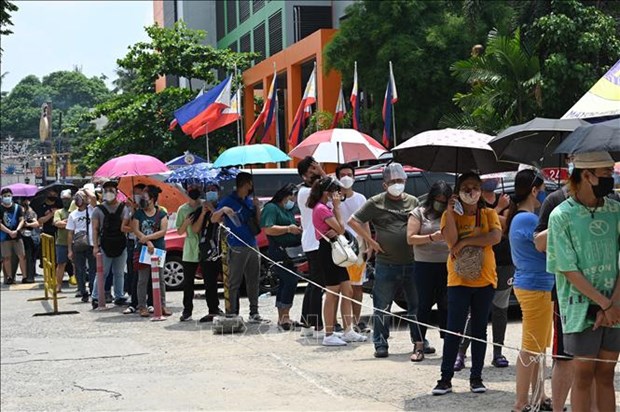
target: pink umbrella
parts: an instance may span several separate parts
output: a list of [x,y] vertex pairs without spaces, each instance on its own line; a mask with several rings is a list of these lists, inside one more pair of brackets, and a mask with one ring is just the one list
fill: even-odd
[[9,188],[12,192],[13,196],[18,197],[31,197],[36,194],[38,190],[37,186],[28,184],[19,183],[15,183],[7,186],[2,187],[2,189]]
[[126,155],[111,159],[102,165],[93,175],[93,177],[120,178],[121,177],[130,176],[149,175],[168,172],[169,168],[162,162],[158,159],[152,156],[135,154]]
[[377,159],[388,150],[384,147],[373,138],[354,129],[343,129],[337,128],[317,132],[312,134],[290,152],[289,155],[298,158],[303,158],[307,156],[313,156],[318,162],[329,163],[333,163],[350,162],[360,160]]

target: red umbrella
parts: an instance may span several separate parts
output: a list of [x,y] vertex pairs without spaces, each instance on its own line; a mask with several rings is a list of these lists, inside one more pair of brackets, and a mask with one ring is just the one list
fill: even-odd
[[128,176],[150,175],[168,172],[170,169],[162,162],[158,159],[152,156],[135,154],[126,155],[111,159],[102,165],[93,175],[93,177],[118,178]]
[[290,151],[289,155],[298,158],[303,158],[307,156],[313,156],[318,162],[331,163],[351,162],[361,160],[377,159],[388,150],[373,138],[354,129],[343,129],[338,128],[320,131],[311,135]]

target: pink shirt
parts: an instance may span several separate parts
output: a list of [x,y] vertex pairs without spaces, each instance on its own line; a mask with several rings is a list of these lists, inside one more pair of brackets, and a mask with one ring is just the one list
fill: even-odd
[[315,229],[315,236],[318,241],[322,239],[321,233],[324,235],[332,228],[325,222],[328,218],[334,217],[332,210],[323,203],[319,202],[313,209],[312,213],[312,217],[313,225]]

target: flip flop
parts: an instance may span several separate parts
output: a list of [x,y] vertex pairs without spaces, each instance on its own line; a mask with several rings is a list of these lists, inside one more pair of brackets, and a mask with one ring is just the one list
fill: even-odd
[[418,349],[414,351],[410,358],[411,361],[414,362],[419,362],[423,361],[425,357],[424,354],[424,350],[422,349]]

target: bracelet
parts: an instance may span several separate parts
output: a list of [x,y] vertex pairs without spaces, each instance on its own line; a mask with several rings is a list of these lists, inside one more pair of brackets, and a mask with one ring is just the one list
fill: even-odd
[[433,242],[434,242],[433,237],[432,239],[432,234],[429,234],[428,236],[430,241]]
[[611,308],[614,304],[614,302],[610,300],[610,303],[608,307],[603,309],[603,312],[605,312]]

